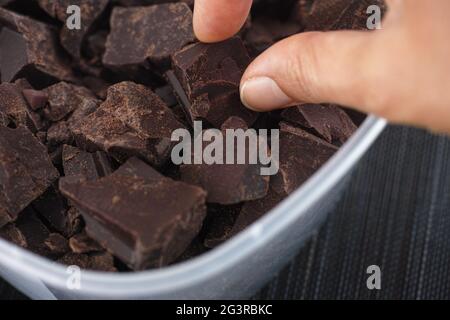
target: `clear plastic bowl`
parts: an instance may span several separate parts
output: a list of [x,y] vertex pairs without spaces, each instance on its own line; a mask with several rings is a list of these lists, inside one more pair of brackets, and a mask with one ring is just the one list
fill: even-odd
[[293,258],[304,243],[323,221],[336,204],[351,178],[351,171],[387,125],[384,120],[370,116],[348,142],[341,148],[337,154],[300,188],[265,216],[244,231],[214,250],[186,262],[165,268],[140,272],[118,274],[81,271],[80,289],[71,289],[68,283],[73,275],[66,267],[38,256],[0,239],[0,275],[18,289],[31,298],[38,299],[232,299],[249,297],[264,285],[288,262]]

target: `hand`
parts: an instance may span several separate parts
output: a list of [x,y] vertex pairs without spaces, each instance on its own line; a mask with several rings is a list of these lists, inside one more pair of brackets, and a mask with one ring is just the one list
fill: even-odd
[[[290,37],[276,44],[261,55],[249,66],[242,79],[241,92],[243,103],[252,110],[261,111],[283,108],[301,103],[335,103],[384,117],[391,121],[426,127],[435,131],[450,132],[450,43],[449,39],[450,27],[450,0],[386,0],[389,10],[382,24],[383,29],[372,32],[367,31],[341,31],[304,33]],[[249,13],[252,0],[195,0],[194,29],[199,40],[206,42],[216,42],[230,37],[239,31]]]

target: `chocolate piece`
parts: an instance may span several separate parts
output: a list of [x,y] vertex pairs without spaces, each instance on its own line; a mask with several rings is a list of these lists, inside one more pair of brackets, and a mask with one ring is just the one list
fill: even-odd
[[[236,148],[234,152],[235,157],[234,164],[221,164],[217,163],[209,164],[205,163],[199,164],[194,164],[195,162],[191,161],[192,164],[184,164],[180,166],[181,180],[193,185],[197,185],[207,191],[207,202],[225,205],[229,205],[262,198],[267,194],[269,183],[269,177],[261,175],[261,164],[250,164],[249,159],[253,158],[246,147],[246,164],[237,164],[236,158],[237,154],[240,150]],[[256,132],[249,132],[249,137],[253,140],[259,141]],[[226,155],[227,136],[224,134],[224,147],[223,154]],[[214,142],[214,137],[211,143],[203,142],[203,151],[209,145]],[[251,151],[257,152],[255,149]]]
[[232,234],[231,232],[238,216],[241,210],[242,206],[241,204],[237,205],[230,206],[210,205],[208,207],[208,214],[204,224],[205,234],[205,238],[204,243],[205,247],[210,248],[214,248],[218,246],[223,243],[230,238]]
[[33,202],[32,207],[51,228],[68,237],[79,231],[80,225],[79,214],[70,210],[67,204],[66,199],[62,197],[59,191],[52,187],[43,195]]
[[[88,234],[133,269],[140,270],[150,266],[162,266],[175,260],[187,247],[200,230],[205,214],[205,200],[206,194],[202,189],[166,178],[136,158],[133,158],[110,176],[94,181],[87,181],[74,183],[60,179],[60,190],[81,209],[86,222]],[[171,199],[177,199],[176,203]]]
[[55,31],[52,27],[46,24],[12,12],[0,7],[0,23],[5,26],[0,32],[0,48],[4,48],[0,53],[0,70],[2,82],[9,82],[25,75],[33,82],[45,83],[57,79],[70,81],[74,79],[73,75],[67,64],[67,61],[59,48]]
[[173,131],[184,127],[176,118],[172,111],[149,89],[144,86],[129,82],[123,82],[109,87],[107,100],[101,105],[97,111],[89,115],[82,121],[79,127],[73,129],[78,145],[88,151],[104,150],[120,162],[125,160],[131,156],[139,156],[155,166],[162,166],[169,157],[172,146],[171,137]]
[[336,106],[332,105],[321,105],[307,104],[283,110],[282,118],[287,121],[300,125],[306,128],[313,129],[317,134],[328,142],[342,144],[346,142],[353,134],[357,129],[357,128],[350,118],[343,110]]
[[9,224],[0,229],[0,237],[18,246],[23,248],[27,248],[27,242],[25,237],[22,233],[15,225],[16,224]]
[[108,175],[113,171],[109,157],[105,153],[101,152],[91,153],[85,152],[77,148],[66,145],[63,148],[62,156],[64,172],[66,177],[78,177],[83,180],[95,180],[101,177]]
[[255,222],[260,218],[271,210],[283,200],[284,196],[280,195],[274,191],[270,188],[267,196],[259,200],[255,201],[251,201],[244,204],[235,222],[231,231],[229,231],[228,237],[233,236],[242,231]]
[[61,121],[59,122],[54,124],[48,129],[47,134],[47,142],[49,146],[49,147],[54,148],[64,144],[71,144],[73,141],[73,137],[71,132],[68,127],[66,122],[65,121]]
[[47,104],[48,100],[48,95],[43,91],[36,90],[32,89],[23,89],[22,93],[32,110],[36,110],[41,109]]
[[[38,0],[39,6],[47,12],[51,16],[64,23],[64,25],[61,30],[60,37],[60,41],[62,45],[70,54],[79,59],[81,56],[81,48],[85,37],[94,23],[103,12],[108,4],[110,0],[60,0],[56,1],[52,0]],[[79,30],[77,29],[72,30],[67,27],[66,21],[69,16],[66,11],[70,5],[77,5],[81,11],[82,22]]]
[[166,104],[169,107],[173,107],[177,105],[177,99],[173,92],[173,90],[171,86],[167,85],[163,87],[161,87],[156,89],[155,92]]
[[84,231],[80,233],[73,236],[69,241],[70,249],[75,253],[85,253],[100,252],[105,250],[96,242],[96,241],[91,238]]
[[113,9],[111,20],[111,25],[112,29],[106,44],[106,51],[103,60],[104,65],[119,67],[133,65],[141,65],[145,64],[147,60],[155,64],[168,64],[170,56],[182,48],[187,44],[195,40],[192,25],[192,13],[189,7],[183,3],[172,3],[145,7],[123,8],[117,7]]
[[19,213],[29,205],[34,200],[46,191],[53,181],[57,179],[58,173],[51,163],[44,146],[25,128],[21,127],[14,129],[0,126],[0,226],[16,219]]
[[384,12],[387,9],[383,0],[307,0],[303,0],[301,6],[300,6],[302,21],[305,27],[305,31],[323,31],[345,29],[367,29],[366,25],[368,16],[366,12],[368,7],[371,5],[379,5]]
[[55,256],[61,256],[70,251],[67,239],[62,236],[61,235],[56,233],[51,233],[44,242],[45,245],[48,249],[50,251],[50,255]]
[[87,89],[83,87],[74,85],[64,82],[60,82],[43,90],[48,96],[48,107],[43,110],[47,119],[55,122],[61,120],[77,109],[86,104],[89,105],[94,105],[98,102],[94,95]]
[[287,195],[293,192],[299,187],[323,165],[339,149],[333,145],[299,128],[290,125],[286,123],[280,123],[280,165],[279,172],[272,180],[274,190],[281,195]]
[[79,254],[70,252],[57,261],[60,263],[69,266],[77,266],[82,269],[85,269],[97,271],[112,272],[116,272],[117,270],[114,266],[114,260],[113,256],[106,252],[90,254]]
[[248,126],[246,122],[241,118],[234,116],[233,116],[229,118],[222,124],[221,129],[221,131],[224,132],[229,129],[234,130],[240,129],[245,130],[249,129],[248,128]]
[[37,131],[45,126],[41,119],[39,115],[30,109],[25,99],[22,94],[22,89],[16,84],[6,83],[2,83],[0,86],[0,112],[2,112],[17,126],[25,126],[33,132]]
[[176,76],[181,83],[188,98],[191,102],[197,97],[203,94],[207,93],[211,99],[225,92],[238,90],[241,78],[250,61],[248,53],[242,41],[238,38],[233,38],[226,41],[214,44],[209,44],[197,43],[189,46],[176,53],[172,59],[172,63],[174,70]]

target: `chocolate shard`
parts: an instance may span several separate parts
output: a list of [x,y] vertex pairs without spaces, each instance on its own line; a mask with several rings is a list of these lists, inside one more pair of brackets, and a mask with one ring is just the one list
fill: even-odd
[[95,155],[81,150],[75,147],[65,145],[63,146],[62,159],[65,177],[78,177],[83,180],[94,180],[99,179],[100,175],[97,168],[95,159]]
[[65,144],[71,144],[73,141],[73,136],[67,125],[66,121],[61,121],[54,124],[48,129],[47,134],[47,143],[49,147],[53,149]]
[[231,237],[233,228],[242,208],[242,203],[237,205],[228,206],[214,205],[208,205],[208,214],[204,224],[205,239],[204,240],[204,246],[208,248],[214,248],[218,246],[223,243]]
[[11,82],[18,78],[25,76],[33,82],[44,83],[53,81],[57,79],[71,81],[75,79],[68,65],[68,61],[60,50],[55,29],[49,25],[15,13],[0,7],[0,23],[5,26],[0,32],[0,48],[8,48],[0,52],[0,70],[2,82]]
[[69,241],[70,248],[72,252],[81,254],[86,253],[99,252],[104,251],[103,247],[100,246],[100,244],[88,236],[85,231],[82,232],[73,236]]
[[51,233],[44,242],[44,244],[48,249],[50,253],[49,255],[59,257],[57,256],[62,256],[70,251],[70,250],[67,239],[57,233]]
[[112,255],[106,252],[97,253],[89,254],[80,254],[69,252],[57,261],[60,263],[69,266],[76,266],[82,269],[97,271],[110,272],[116,272],[117,270],[114,265],[114,259]]
[[45,124],[38,113],[34,112],[29,106],[22,94],[22,88],[16,84],[10,83],[2,83],[0,86],[0,111],[5,115],[17,126],[26,126],[32,133],[44,128]]
[[338,149],[337,147],[301,129],[282,122],[280,125],[280,165],[278,174],[272,180],[273,187],[276,192],[282,195],[287,195],[293,192],[299,187],[323,165],[327,161],[331,158]]
[[69,237],[78,232],[81,226],[81,222],[79,218],[79,214],[69,207],[66,200],[57,189],[51,187],[47,192],[32,203],[32,207],[39,215],[42,220],[49,226],[63,235]]
[[50,161],[45,148],[26,128],[22,127],[15,129],[0,126],[0,226],[16,219],[19,213],[23,210],[34,200],[44,193],[51,184],[57,179],[59,175],[57,171]]
[[44,108],[48,101],[48,95],[43,91],[31,89],[23,89],[22,93],[32,110],[36,111],[37,110]]
[[367,29],[366,23],[368,18],[367,9],[370,5],[378,5],[384,11],[386,10],[386,6],[383,0],[306,0],[302,0],[300,7],[300,15],[306,31],[322,31],[348,29]]
[[170,56],[182,48],[187,44],[195,40],[192,25],[192,13],[190,8],[184,3],[171,3],[142,7],[134,7],[128,8],[114,7],[111,17],[111,23],[112,29],[106,44],[106,51],[103,58],[103,63],[108,66],[119,67],[134,65],[144,65],[148,60],[157,65],[168,64]]
[[10,242],[18,246],[23,248],[27,248],[28,245],[25,237],[22,233],[15,225],[16,224],[10,223],[12,224],[8,224],[0,229],[0,238],[1,238]]
[[[95,181],[87,181],[77,182],[60,180],[60,188],[65,196],[75,203],[81,210],[86,222],[86,230],[89,235],[134,270],[139,270],[152,266],[160,266],[165,265],[173,261],[184,251],[199,232],[206,214],[205,202],[206,194],[202,189],[166,178],[136,158],[132,158],[117,171],[110,175]],[[179,200],[174,203],[173,199]]]
[[228,234],[228,237],[231,237],[242,231],[255,222],[271,210],[282,201],[286,197],[274,192],[270,187],[268,194],[263,198],[259,200],[255,201],[250,201],[244,204],[238,216],[235,220],[234,224],[231,230]]
[[137,156],[156,166],[161,166],[168,160],[172,147],[171,136],[174,130],[185,127],[177,119],[173,113],[156,94],[144,86],[129,82],[123,82],[109,87],[107,100],[93,113],[89,115],[81,122],[79,127],[73,128],[77,144],[87,151],[103,150],[121,162],[132,156]]
[[197,43],[186,47],[172,56],[172,64],[176,76],[181,83],[188,98],[191,102],[197,97],[208,92],[212,100],[216,96],[229,91],[238,90],[241,78],[246,68],[250,62],[250,58],[246,49],[241,39],[236,37],[220,43],[210,44]]
[[[68,53],[79,59],[81,58],[81,50],[85,37],[90,30],[94,23],[102,14],[106,8],[110,0],[60,0],[56,1],[52,0],[38,0],[39,6],[47,12],[51,16],[64,23],[64,25],[61,29],[60,38],[61,45],[65,48]],[[67,9],[72,5],[77,5],[81,11],[82,22],[79,29],[68,29],[66,22],[69,16]]]
[[[227,164],[226,159],[218,162],[195,164],[195,155],[192,154],[191,164],[184,164],[180,166],[181,180],[190,184],[199,186],[207,191],[207,202],[212,203],[226,205],[230,205],[262,198],[267,194],[270,177],[261,175],[261,170],[262,166],[258,162],[254,160],[257,150],[248,151],[252,148],[239,149],[237,145],[248,145],[249,143],[258,143],[258,137],[256,131],[249,131],[245,143],[235,143],[234,156],[232,164]],[[234,139],[238,141],[234,136],[227,137],[224,133],[223,146],[224,147],[223,154],[225,159],[227,154],[226,145],[230,143],[226,139]],[[203,143],[203,155],[208,147],[212,147],[216,138],[211,137],[211,143]],[[244,164],[238,164],[237,158],[240,153],[245,155]],[[208,134],[207,130],[202,134]]]
[[4,126],[8,126],[10,122],[8,116],[4,112],[0,110],[0,125]]
[[188,111],[190,114],[190,118],[196,121],[201,120],[205,120],[216,128],[220,128],[227,119],[233,116],[238,117],[245,121],[247,127],[251,127],[258,117],[258,113],[252,111],[244,106],[241,101],[240,96],[238,91],[231,91],[211,99],[208,94],[201,95],[194,100]]
[[48,95],[48,106],[44,109],[44,113],[47,119],[54,122],[62,120],[76,110],[84,105],[97,105],[98,101],[91,91],[84,87],[78,86],[64,82],[60,82],[47,88],[43,91]]
[[313,129],[317,134],[328,142],[342,144],[346,142],[353,134],[357,129],[356,125],[355,125],[345,111],[334,105],[323,105],[307,104],[283,110],[282,117],[285,120],[309,129]]

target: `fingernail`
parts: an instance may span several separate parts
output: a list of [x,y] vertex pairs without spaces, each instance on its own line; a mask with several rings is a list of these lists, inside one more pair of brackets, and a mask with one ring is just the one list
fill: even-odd
[[280,108],[294,103],[294,101],[284,93],[275,81],[268,77],[255,77],[257,78],[252,78],[246,81],[241,85],[240,92],[242,103],[248,108],[255,111],[265,111]]

